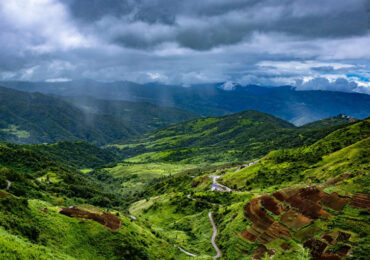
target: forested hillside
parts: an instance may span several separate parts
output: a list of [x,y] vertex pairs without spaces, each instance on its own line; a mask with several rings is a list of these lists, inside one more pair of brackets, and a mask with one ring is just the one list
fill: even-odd
[[[285,149],[272,152],[257,162],[243,166],[232,164],[228,164],[185,171],[150,185],[143,195],[147,199],[134,203],[130,208],[130,213],[145,216],[164,236],[171,237],[176,233],[178,242],[185,241],[186,249],[199,256],[216,255],[208,240],[199,234],[200,232],[210,237],[212,228],[207,215],[211,211],[219,232],[216,241],[224,259],[266,259],[266,256],[275,259],[355,259],[362,259],[369,254],[369,212],[370,200],[368,187],[369,183],[370,151],[369,147],[370,121],[365,120],[338,130],[311,145],[292,149]],[[210,191],[215,184],[215,177],[219,191]],[[225,190],[230,186],[230,191]]]
[[[338,128],[344,123],[349,123],[349,120],[344,120],[334,121],[330,124],[316,123],[299,128],[290,123],[270,115],[256,111],[245,111],[243,112],[221,117],[214,117],[197,119],[165,128],[149,134],[143,137],[129,141],[122,141],[123,144],[110,146],[113,148],[119,148],[123,157],[129,157],[140,155],[138,159],[146,161],[152,161],[194,163],[206,162],[211,163],[220,162],[241,161],[260,157],[275,149],[282,148],[294,147],[306,144],[311,144],[321,138]],[[315,124],[320,124],[320,126],[315,126]]]
[[159,107],[154,105],[150,105],[120,102],[112,103],[95,100],[97,107],[89,107],[81,103],[79,107],[59,98],[38,93],[28,93],[6,88],[0,87],[0,140],[11,142],[31,144],[42,143],[51,143],[59,141],[71,141],[82,140],[101,145],[120,139],[127,139],[145,132],[165,126],[175,122],[179,122],[197,117],[194,114],[177,109]]

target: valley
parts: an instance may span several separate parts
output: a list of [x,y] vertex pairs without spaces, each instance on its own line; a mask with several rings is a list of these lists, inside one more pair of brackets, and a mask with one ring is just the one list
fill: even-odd
[[[265,259],[270,256],[276,259],[344,259],[349,256],[353,259],[359,259],[368,252],[369,210],[368,186],[370,161],[369,149],[370,121],[341,115],[298,127],[274,116],[256,111],[244,111],[239,113],[218,117],[196,118],[157,129],[141,134],[135,133],[131,139],[118,138],[100,146],[81,140],[74,140],[40,144],[28,144],[0,142],[0,230],[1,234],[0,247],[7,250],[0,251],[0,258],[16,256],[20,259],[190,259]],[[110,109],[104,101],[101,105],[106,114]],[[180,113],[178,120],[185,120]]]
[[283,0],[7,0],[0,2],[0,260],[370,260],[370,0]]

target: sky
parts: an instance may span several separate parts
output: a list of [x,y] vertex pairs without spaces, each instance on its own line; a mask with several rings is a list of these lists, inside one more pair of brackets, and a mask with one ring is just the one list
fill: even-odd
[[14,80],[55,82],[82,79],[91,79],[101,81],[131,81],[141,83],[156,82],[187,87],[192,84],[223,82],[224,90],[232,90],[236,83],[243,85],[254,84],[266,86],[292,85],[302,90],[317,89],[360,92],[370,94],[370,0],[178,0],[13,0],[0,2],[0,80]]

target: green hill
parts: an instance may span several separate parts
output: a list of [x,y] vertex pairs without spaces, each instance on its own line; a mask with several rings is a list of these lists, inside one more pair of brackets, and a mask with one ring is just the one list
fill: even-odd
[[[160,239],[140,220],[132,224],[128,215],[116,210],[121,210],[126,206],[123,198],[109,191],[105,191],[104,185],[79,172],[75,169],[53,159],[45,157],[23,147],[16,147],[0,142],[0,259],[7,259],[138,259],[170,259],[174,254],[175,248],[167,242]],[[61,209],[79,205],[78,210],[83,210],[84,214],[95,214],[95,216],[110,216],[119,220],[121,228],[117,231],[112,231],[99,222],[82,218],[65,216],[59,213]],[[108,211],[112,215],[102,215],[102,211]]]
[[64,140],[85,140],[99,144],[106,143],[115,139],[133,136],[138,133],[126,123],[108,115],[88,114],[64,101],[57,98],[37,93],[27,93],[0,87],[0,138],[9,142],[30,143],[54,142]]
[[342,114],[337,115],[337,116],[324,119],[312,122],[301,126],[301,128],[312,129],[326,127],[330,126],[339,125],[350,123],[357,121],[359,120],[356,118]]
[[[23,145],[0,142],[0,249],[0,258],[11,259],[189,259],[183,251],[196,255],[196,259],[211,259],[217,254],[211,242],[213,231],[210,215],[218,231],[215,241],[222,254],[222,259],[264,259],[266,254],[275,259],[346,259],[362,259],[369,254],[369,213],[370,119],[344,124],[340,123],[321,127],[299,128],[272,116],[254,111],[216,118],[205,118],[193,120],[156,131],[130,143],[118,145],[122,150],[112,147],[106,150],[84,142],[61,142],[53,144]],[[217,185],[223,185],[231,191],[210,190]],[[259,160],[249,166],[247,158]],[[93,169],[81,172],[74,167]],[[240,153],[227,153],[238,148]],[[127,156],[123,161],[118,162],[120,156]]]
[[[150,104],[118,101],[116,102],[111,102],[87,99],[82,99],[78,106],[72,104],[72,101],[77,104],[77,100],[68,101],[38,93],[28,93],[6,88],[0,87],[0,140],[10,142],[31,144],[40,143],[52,143],[60,141],[69,141],[82,140],[100,145],[105,144],[120,139],[127,139],[142,133],[168,125],[172,123],[191,119],[196,117],[196,115],[182,110],[171,108],[165,108]],[[84,102],[89,102],[96,106],[89,106]]]
[[106,149],[101,148],[95,145],[83,141],[79,141],[71,142],[63,141],[58,143],[48,144],[22,145],[17,146],[22,146],[39,154],[57,161],[59,161],[77,168],[80,169],[87,168],[96,168],[96,167],[114,162],[118,160],[118,156],[111,152]]
[[341,126],[337,124],[329,125],[325,127],[317,128],[318,127],[300,128],[296,127],[290,123],[270,115],[256,111],[245,111],[240,113],[219,117],[202,118],[189,121],[184,123],[180,123],[149,134],[141,138],[135,139],[127,143],[112,146],[120,149],[125,158],[140,155],[136,158],[130,159],[133,161],[156,161],[169,162],[198,163],[206,162],[211,163],[237,161],[241,161],[260,157],[275,149],[281,148],[296,147],[305,144],[311,144]]
[[[209,238],[211,234],[211,227],[206,214],[212,211],[218,231],[216,242],[225,259],[262,259],[265,253],[276,259],[344,259],[349,256],[353,259],[364,259],[364,255],[369,255],[369,211],[370,200],[369,196],[370,138],[370,120],[367,119],[341,128],[311,145],[292,149],[284,149],[271,152],[254,165],[240,169],[238,164],[228,164],[184,171],[151,184],[142,195],[145,199],[132,204],[130,208],[130,213],[145,216],[154,228],[158,229],[164,237],[173,237],[175,233],[177,241],[186,241],[185,246],[190,252],[211,257],[216,254],[209,242],[200,233]],[[221,176],[217,182],[233,188],[232,192],[223,192],[211,191],[213,175]]]

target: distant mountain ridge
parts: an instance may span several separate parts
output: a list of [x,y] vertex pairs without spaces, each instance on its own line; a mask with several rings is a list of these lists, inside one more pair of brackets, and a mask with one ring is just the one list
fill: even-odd
[[195,85],[189,87],[171,86],[154,83],[148,84],[139,84],[131,82],[119,82],[103,83],[90,80],[51,83],[43,82],[1,82],[5,86],[29,92],[38,91],[44,93],[66,96],[79,96],[88,94],[93,97],[101,99],[136,101],[147,102],[159,105],[181,108],[205,116],[217,116],[240,112],[246,110],[256,110],[267,113],[299,125],[325,118],[335,116],[341,113],[361,119],[370,116],[370,95],[365,94],[328,91],[298,91],[289,86],[277,87],[263,87],[252,85],[245,86],[235,85],[233,90],[226,90],[222,88],[223,83]]
[[[115,140],[129,138],[176,122],[185,121],[196,117],[195,114],[177,109],[167,108],[163,108],[149,104],[147,105],[123,102],[118,102],[115,107],[119,113],[110,113],[106,111],[90,111],[74,105],[69,101],[39,93],[29,93],[7,88],[0,87],[0,140],[10,142],[32,144],[36,143],[83,140],[100,145],[109,143]],[[130,114],[133,120],[129,120],[124,114]],[[125,113],[125,107],[130,107],[131,111]],[[105,101],[93,100],[97,103]],[[140,120],[134,120],[136,118]]]

